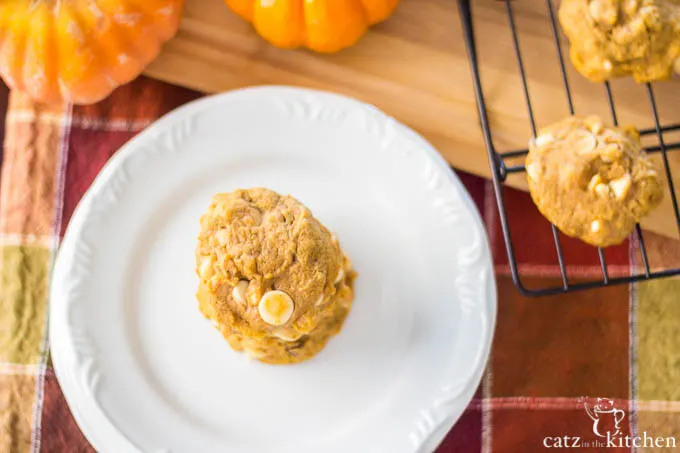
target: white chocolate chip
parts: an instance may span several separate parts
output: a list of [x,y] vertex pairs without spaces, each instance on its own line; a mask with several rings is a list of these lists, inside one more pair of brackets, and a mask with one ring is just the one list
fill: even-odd
[[324,294],[321,294],[315,303],[315,306],[319,306],[323,304],[325,299]]
[[646,171],[645,176],[652,177],[657,177],[658,175],[656,171],[652,169],[651,170],[647,170],[647,173]]
[[585,120],[585,124],[588,130],[594,134],[598,134],[603,131],[603,125],[602,121],[598,116],[594,115],[589,115]]
[[602,7],[598,1],[591,1],[588,6],[589,12],[590,15],[593,19],[598,20],[601,18],[602,14]]
[[638,1],[636,0],[625,0],[623,3],[623,11],[630,16],[634,15],[638,8]]
[[214,274],[213,264],[213,260],[212,255],[208,257],[204,257],[200,263],[199,268],[199,275],[201,278],[206,280],[211,278]]
[[277,337],[283,340],[288,342],[297,341],[302,335],[302,334],[292,329],[282,328],[275,328],[272,333]]
[[591,179],[587,187],[588,192],[594,192],[596,187],[597,186],[602,183],[602,179],[599,174],[595,174]]
[[334,283],[335,284],[339,283],[344,277],[345,275],[344,269],[341,267],[337,276]]
[[554,141],[554,137],[550,133],[546,133],[538,136],[534,139],[533,140],[533,145],[537,147],[541,147],[545,145]]
[[528,177],[536,182],[539,178],[542,171],[542,168],[540,163],[534,161],[532,162],[526,166],[526,170]]
[[[639,10],[639,16],[657,16],[659,13],[657,7],[649,5],[644,5],[646,6],[642,6]],[[639,17],[635,18],[638,19],[644,23],[643,17]]]
[[622,153],[620,146],[616,144],[607,144],[604,148],[601,154],[601,161],[608,163],[620,157]]
[[618,200],[625,198],[632,183],[631,178],[629,174],[625,174],[625,175],[609,182],[609,185]]
[[647,28],[643,16],[653,16],[654,14],[658,14],[656,8],[647,6],[640,9],[640,16],[636,17],[628,23],[627,28],[634,34],[640,34],[646,31]]
[[264,357],[264,355],[262,352],[254,350],[254,349],[246,347],[245,346],[243,350],[247,357],[251,358],[252,359],[256,359]]
[[612,70],[613,66],[610,60],[606,60],[603,62],[603,66],[605,70],[605,71],[609,72]]
[[611,7],[606,0],[590,0],[588,5],[589,13],[590,17],[595,21],[603,24],[614,25],[617,19],[617,7]]
[[249,282],[245,280],[241,280],[232,290],[232,296],[234,300],[238,303],[242,305],[246,305],[246,293],[249,283]]
[[596,185],[594,189],[595,193],[601,198],[607,198],[609,195],[610,191],[608,186],[602,183]]
[[264,294],[258,305],[258,311],[261,317],[267,324],[279,326],[284,324],[290,320],[294,310],[294,303],[292,298],[286,293],[275,289]]
[[582,136],[575,141],[574,147],[575,153],[581,155],[590,153],[597,148],[597,140],[594,135],[589,132],[584,132]]
[[215,234],[215,238],[217,239],[218,243],[222,245],[226,245],[228,238],[226,229],[219,229]]
[[599,220],[595,220],[591,223],[590,228],[590,229],[592,233],[596,233],[600,231],[602,228],[602,222]]

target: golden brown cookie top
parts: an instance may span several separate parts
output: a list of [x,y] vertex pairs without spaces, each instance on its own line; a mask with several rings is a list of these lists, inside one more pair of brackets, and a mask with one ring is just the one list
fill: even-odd
[[562,0],[559,12],[560,22],[571,43],[570,56],[575,68],[587,78],[593,81],[602,81],[621,76],[631,75],[639,82],[666,79],[672,75],[674,62],[680,57],[680,3],[674,0]]
[[309,209],[290,196],[283,196],[265,188],[256,188],[215,195],[210,206],[201,219],[201,229],[196,253],[198,274],[215,296],[216,311],[229,318],[224,320],[263,333],[271,333],[276,327],[283,332],[284,326],[296,326],[300,332],[307,330],[304,325],[337,290],[336,285],[344,276],[345,259],[337,241],[325,227],[313,217]]
[[630,164],[631,160],[640,155],[642,148],[638,131],[634,127],[625,125],[615,127],[605,125],[601,118],[595,115],[585,116],[574,115],[539,130],[537,136],[529,141],[530,151],[535,155],[543,155],[549,153],[554,157],[563,158],[567,161],[577,160],[587,163],[619,164],[623,162]]
[[605,125],[598,116],[573,116],[540,130],[538,136],[530,141],[526,165],[529,187],[533,200],[543,215],[567,235],[578,237],[593,245],[606,246],[621,242],[628,236],[637,222],[661,202],[663,195],[662,184],[658,173],[643,151],[637,131],[631,127],[613,127]]

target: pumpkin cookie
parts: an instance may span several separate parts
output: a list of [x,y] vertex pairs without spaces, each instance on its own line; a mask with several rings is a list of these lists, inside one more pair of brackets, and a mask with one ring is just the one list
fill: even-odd
[[530,141],[526,164],[527,176],[532,199],[542,214],[566,235],[578,238],[592,245],[604,247],[621,243],[632,231],[637,223],[661,202],[663,195],[662,181],[642,148],[638,132],[632,127],[607,127],[597,116],[581,117],[575,115],[541,130],[538,136]]
[[201,219],[201,229],[196,250],[197,272],[200,282],[197,296],[201,312],[211,320],[233,349],[244,352],[265,363],[278,364],[295,363],[307,360],[323,349],[330,337],[338,333],[351,307],[354,273],[336,238],[317,220],[306,207],[290,196],[282,196],[270,190],[258,188],[215,195],[210,206]]
[[680,3],[676,0],[562,0],[559,12],[560,22],[571,43],[570,56],[573,64],[580,73],[591,81],[598,82],[621,76],[631,75],[639,82],[667,79],[672,75],[674,62],[680,57]]

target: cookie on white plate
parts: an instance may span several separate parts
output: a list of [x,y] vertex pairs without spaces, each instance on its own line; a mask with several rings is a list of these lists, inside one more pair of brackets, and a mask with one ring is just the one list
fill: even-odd
[[244,352],[265,363],[278,364],[297,363],[308,359],[323,349],[330,337],[338,333],[351,307],[354,273],[336,238],[313,216],[309,209],[290,196],[282,196],[268,189],[256,188],[215,195],[209,208],[202,218],[196,253],[197,273],[200,279],[198,297],[200,310],[221,332],[233,349]]

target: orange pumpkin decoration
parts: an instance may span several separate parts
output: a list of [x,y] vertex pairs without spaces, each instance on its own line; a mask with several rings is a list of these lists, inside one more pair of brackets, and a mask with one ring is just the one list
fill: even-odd
[[288,48],[306,47],[317,52],[335,52],[352,45],[365,33],[369,26],[387,19],[397,6],[400,0],[224,0],[232,10],[253,24],[258,33],[265,39],[277,47]]
[[107,96],[117,87],[135,78],[158,54],[163,43],[174,35],[178,27],[184,0],[0,0],[0,74],[10,87],[27,93],[37,100],[48,102],[66,101],[79,104],[93,103]]

